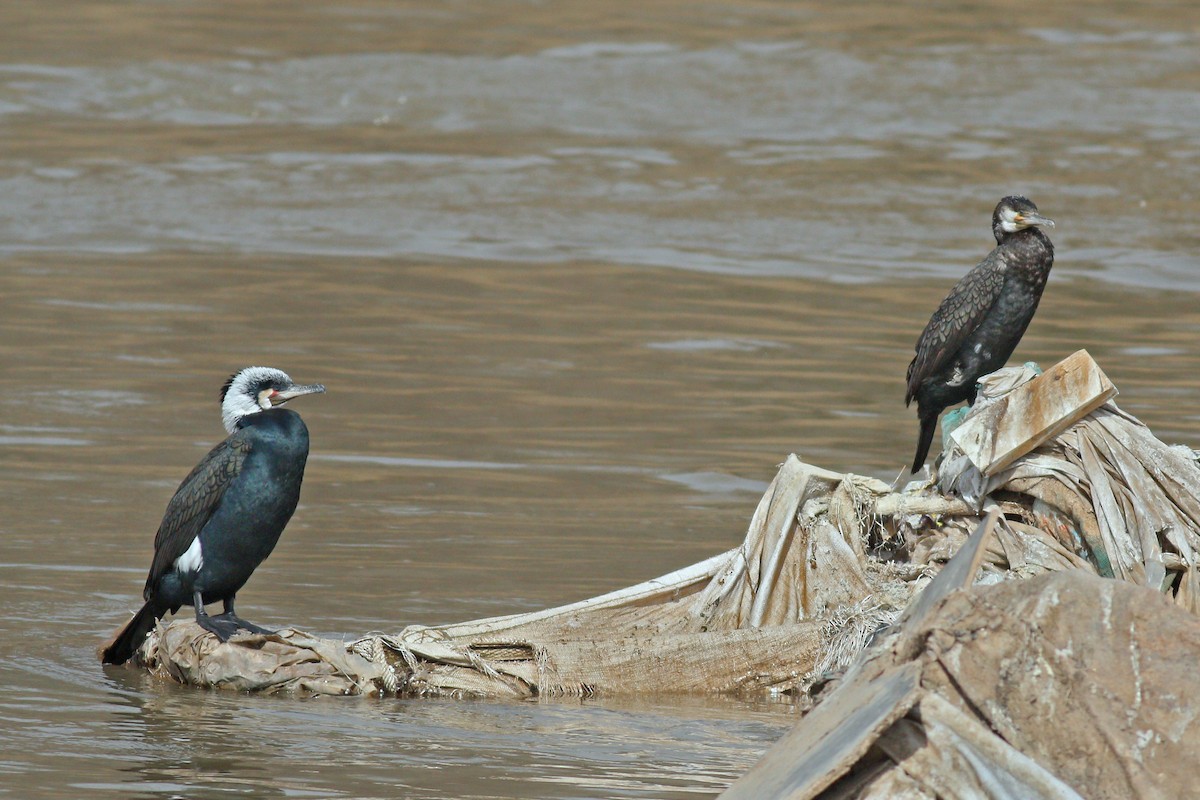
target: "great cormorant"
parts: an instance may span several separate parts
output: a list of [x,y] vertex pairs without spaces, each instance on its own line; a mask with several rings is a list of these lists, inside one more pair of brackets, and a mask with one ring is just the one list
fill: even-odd
[[1036,310],[1053,263],[1053,244],[1038,226],[1054,227],[1054,222],[1040,214],[1032,201],[1020,196],[1003,197],[993,212],[992,227],[998,245],[957,283],[936,310],[916,343],[916,353],[907,371],[906,407],[916,398],[920,423],[919,441],[911,471],[919,471],[928,453],[940,412],[964,400],[974,403],[979,378],[1002,367],[1014,351]]
[[[296,385],[284,371],[265,367],[249,367],[231,376],[221,390],[222,419],[230,436],[211,450],[190,473],[171,498],[155,538],[155,556],[143,592],[145,604],[103,652],[103,663],[121,664],[131,658],[161,617],[186,605],[195,606],[196,622],[223,642],[239,628],[257,633],[270,633],[239,618],[234,611],[234,597],[256,568],[272,551],[296,507],[309,448],[309,432],[298,413],[277,407],[297,396],[326,391],[322,385]],[[209,617],[203,605],[222,600],[225,613]]]

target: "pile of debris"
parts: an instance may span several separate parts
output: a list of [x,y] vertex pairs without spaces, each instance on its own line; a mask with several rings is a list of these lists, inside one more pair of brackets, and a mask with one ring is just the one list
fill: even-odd
[[410,626],[395,635],[369,635],[347,644],[287,631],[275,636],[243,635],[221,644],[191,621],[177,620],[151,634],[137,657],[153,673],[187,684],[254,691],[508,697],[675,692],[788,692],[816,706],[762,762],[730,789],[728,797],[917,797],[986,795],[1031,797],[1132,796],[1160,783],[1161,773],[1200,765],[1200,692],[1192,665],[1200,655],[1200,468],[1192,449],[1166,446],[1111,401],[1116,391],[1084,350],[1042,374],[1030,366],[999,371],[983,380],[979,400],[949,433],[937,481],[917,481],[897,491],[875,479],[822,470],[789,455],[760,502],[740,547],[651,581],[556,609],[436,627]]

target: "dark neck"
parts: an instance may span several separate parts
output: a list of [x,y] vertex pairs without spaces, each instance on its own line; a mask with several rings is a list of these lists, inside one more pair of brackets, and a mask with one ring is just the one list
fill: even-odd
[[1012,233],[1007,233],[1000,229],[996,229],[996,238],[998,246],[1010,243],[1039,243],[1047,247],[1052,247],[1049,239],[1039,227],[1028,227]]

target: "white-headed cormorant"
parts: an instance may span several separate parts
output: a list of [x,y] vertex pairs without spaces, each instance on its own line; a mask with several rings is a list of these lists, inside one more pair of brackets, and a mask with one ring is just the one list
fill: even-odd
[[921,429],[912,471],[919,471],[927,456],[939,415],[945,408],[965,400],[974,403],[977,379],[1002,367],[1014,351],[1036,310],[1053,263],[1053,244],[1038,226],[1054,226],[1053,221],[1039,214],[1035,204],[1022,196],[1004,197],[994,209],[991,225],[998,245],[957,283],[937,309],[916,343],[916,354],[907,371],[906,405],[916,398]]
[[[273,549],[297,505],[309,447],[308,430],[298,413],[278,407],[294,397],[326,391],[322,385],[297,386],[285,372],[267,367],[248,367],[230,377],[221,390],[222,418],[229,437],[212,449],[185,479],[170,500],[156,536],[154,558],[144,589],[145,604],[102,654],[104,663],[121,664],[133,656],[160,617],[185,605],[194,605],[197,623],[225,642],[238,628],[258,633],[270,632],[239,619],[234,610],[234,596]],[[209,617],[203,605],[222,600],[225,613]]]

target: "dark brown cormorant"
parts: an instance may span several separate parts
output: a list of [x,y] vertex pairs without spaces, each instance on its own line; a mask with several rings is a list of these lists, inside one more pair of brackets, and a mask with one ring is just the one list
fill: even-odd
[[[121,664],[131,658],[161,617],[186,605],[195,606],[196,622],[223,642],[239,628],[256,633],[270,633],[239,618],[234,611],[234,597],[260,563],[270,554],[296,507],[309,448],[308,430],[298,413],[277,407],[297,396],[326,391],[322,385],[297,386],[282,370],[251,366],[231,376],[221,390],[222,417],[229,436],[209,452],[180,485],[168,505],[156,536],[154,558],[144,589],[145,604],[103,652],[103,663]],[[225,613],[209,617],[204,605],[221,600]]]
[[994,209],[991,225],[998,245],[957,283],[937,309],[916,343],[916,354],[907,371],[906,405],[917,399],[920,434],[912,471],[917,473],[927,456],[939,415],[945,408],[963,401],[975,402],[977,379],[1002,367],[1014,351],[1036,310],[1053,263],[1053,244],[1037,226],[1054,226],[1053,221],[1039,214],[1033,202],[1021,196],[1004,197]]

